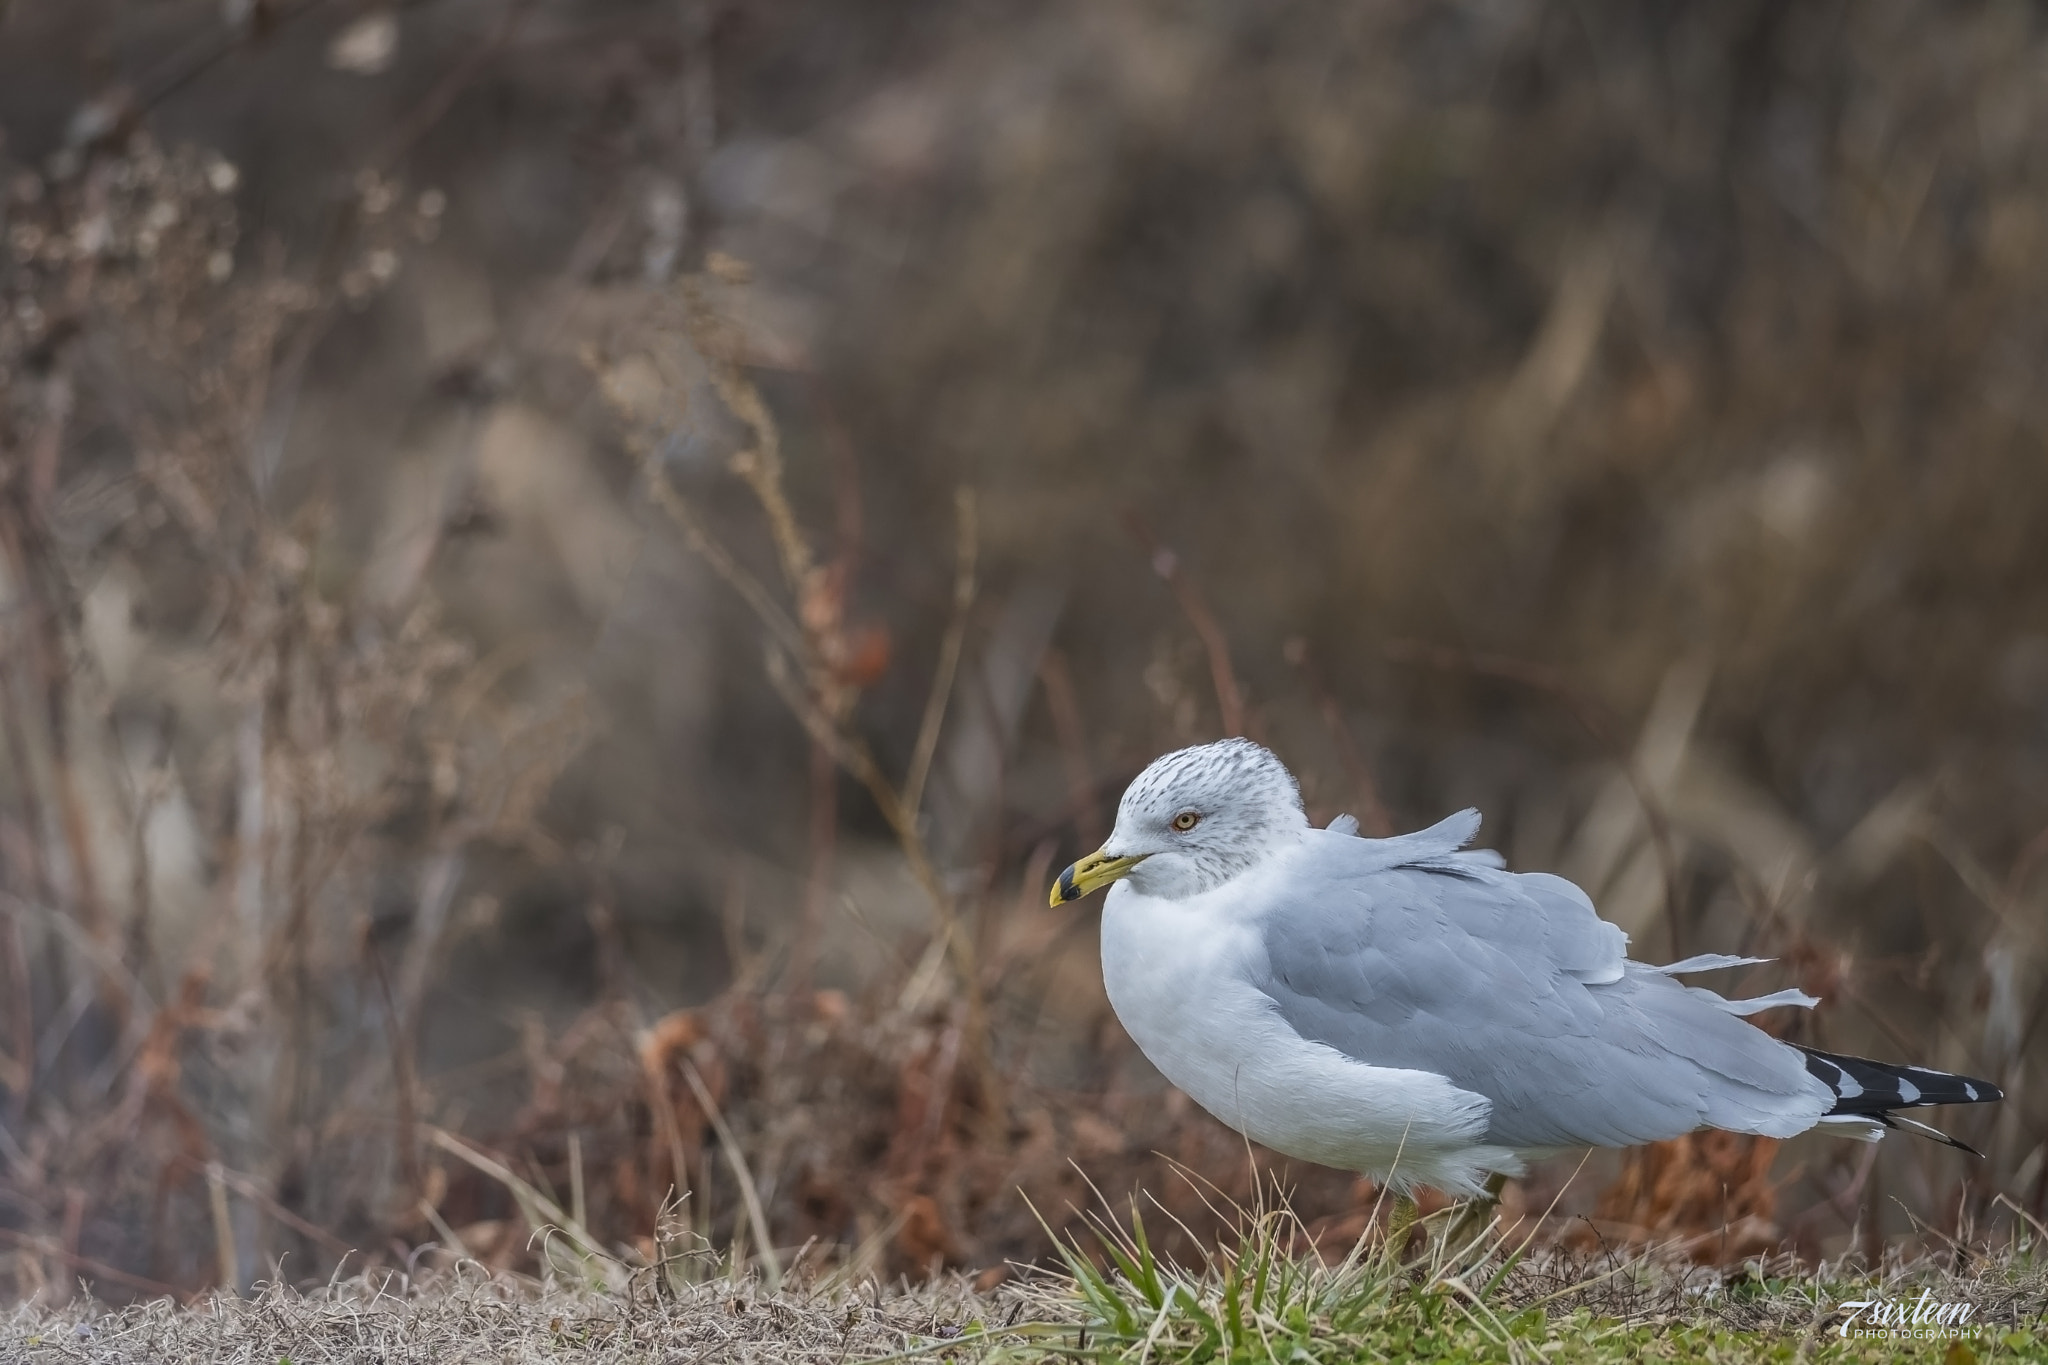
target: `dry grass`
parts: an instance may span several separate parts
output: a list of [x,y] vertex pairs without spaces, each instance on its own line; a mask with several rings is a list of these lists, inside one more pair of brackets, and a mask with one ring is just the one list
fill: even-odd
[[[1740,949],[1826,1000],[1802,1040],[1991,1075],[2011,1099],[1954,1120],[1986,1164],[1920,1145],[1688,1141],[1585,1172],[1541,1235],[1573,1250],[1677,1239],[1704,1261],[2006,1242],[2048,1199],[2039,1026],[2048,1014],[2041,432],[2040,36],[2002,11],[1872,22],[1707,6],[1655,23],[1635,7],[1286,11],[1241,32],[1220,16],[1074,4],[964,27],[927,12],[906,67],[836,40],[843,18],[794,0],[680,36],[573,0],[534,0],[490,19],[402,6],[404,98],[298,99],[323,67],[314,4],[246,54],[217,32],[195,66],[89,106],[60,146],[8,129],[0,293],[0,1290],[56,1314],[84,1275],[103,1297],[211,1292],[460,1246],[522,1303],[538,1226],[572,1227],[583,1254],[658,1265],[685,1232],[771,1283],[801,1249],[853,1282],[1046,1257],[1020,1188],[1063,1233],[1087,1194],[1068,1161],[1165,1203],[1160,1251],[1193,1265],[1230,1224],[1169,1176],[1178,1161],[1245,1201],[1280,1169],[1314,1245],[1349,1247],[1373,1219],[1371,1189],[1256,1154],[1159,1085],[1105,1011],[1084,914],[1043,905],[1047,873],[1101,832],[1119,782],[1159,749],[1238,728],[1271,739],[1303,774],[1312,811],[1410,827],[1470,801],[1515,862],[1576,877],[1649,955]],[[217,133],[355,109],[347,163],[229,160],[152,139],[150,102],[190,95],[193,124],[226,87]],[[67,6],[10,6],[0,100],[22,98],[21,52],[63,53]],[[543,267],[506,265],[491,243],[538,223],[563,229]],[[617,173],[588,204],[545,171],[597,160]],[[1533,1224],[1571,1172],[1546,1169],[1509,1200]]]
[[[214,1293],[182,1306],[162,1299],[114,1309],[82,1298],[59,1310],[27,1305],[0,1319],[0,1348],[9,1360],[179,1365],[183,1361],[574,1362],[1012,1360],[1323,1362],[1406,1360],[1607,1362],[1629,1360],[2034,1360],[2047,1352],[2048,1285],[2031,1245],[1871,1268],[1753,1261],[1731,1274],[1699,1270],[1684,1255],[1572,1257],[1492,1234],[1463,1249],[1446,1247],[1434,1222],[1427,1246],[1399,1258],[1382,1242],[1327,1259],[1301,1249],[1308,1230],[1282,1206],[1261,1215],[1235,1210],[1233,1227],[1190,1270],[1154,1251],[1141,1216],[1090,1220],[1088,1231],[1060,1245],[1066,1273],[1036,1271],[993,1292],[948,1275],[893,1286],[797,1263],[777,1285],[708,1258],[706,1277],[678,1274],[673,1264],[599,1267],[570,1253],[539,1281],[430,1252],[407,1268],[360,1275],[300,1291],[269,1283],[247,1297]],[[1851,1336],[1856,1301],[1971,1305],[1961,1331],[1939,1335]]]
[[346,1280],[318,1293],[269,1288],[252,1297],[214,1296],[182,1308],[161,1301],[114,1312],[84,1301],[61,1313],[22,1311],[0,1321],[0,1350],[16,1362],[76,1360],[162,1365],[200,1359],[308,1365],[320,1361],[461,1362],[589,1361],[594,1365],[644,1361],[847,1362],[868,1359],[965,1331],[989,1307],[960,1283],[940,1282],[913,1291],[766,1292],[758,1282],[720,1280],[673,1294],[627,1297],[459,1270],[408,1277]]

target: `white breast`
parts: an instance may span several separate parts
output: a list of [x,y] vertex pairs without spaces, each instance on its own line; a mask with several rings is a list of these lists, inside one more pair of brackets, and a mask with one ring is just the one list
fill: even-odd
[[1108,895],[1102,926],[1102,957],[1107,994],[1125,1028],[1164,1076],[1217,1118],[1253,1140],[1284,1154],[1406,1186],[1422,1183],[1450,1190],[1477,1191],[1487,1170],[1520,1170],[1514,1154],[1482,1144],[1490,1102],[1432,1073],[1367,1065],[1295,1033],[1254,983],[1265,967],[1259,935],[1229,887],[1176,902],[1145,896],[1121,882]]

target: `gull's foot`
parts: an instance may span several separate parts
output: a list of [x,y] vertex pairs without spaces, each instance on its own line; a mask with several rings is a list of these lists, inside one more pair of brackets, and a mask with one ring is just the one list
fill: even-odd
[[1507,1175],[1496,1171],[1487,1179],[1485,1195],[1472,1198],[1463,1204],[1445,1235],[1445,1246],[1453,1254],[1459,1254],[1478,1236],[1491,1218],[1506,1185]]
[[1405,1260],[1414,1244],[1419,1240],[1417,1227],[1419,1210],[1416,1200],[1406,1195],[1396,1194],[1389,1216],[1386,1234],[1386,1244],[1396,1261]]

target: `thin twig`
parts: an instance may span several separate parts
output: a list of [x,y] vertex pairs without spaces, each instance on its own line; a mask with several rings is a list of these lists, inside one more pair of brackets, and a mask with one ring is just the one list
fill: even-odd
[[687,1160],[675,1114],[674,1099],[667,1082],[665,1061],[643,1045],[640,1050],[642,1076],[649,1093],[650,1107],[653,1113],[658,1136],[666,1147],[672,1173],[671,1191],[679,1197],[689,1195],[695,1190],[690,1180]]
[[519,1176],[500,1159],[438,1127],[429,1126],[427,1130],[430,1141],[436,1146],[505,1186],[530,1221],[537,1224],[544,1220],[557,1226],[588,1256],[614,1263],[617,1259],[580,1223],[550,1197]]
[[1177,554],[1156,540],[1143,519],[1134,511],[1127,511],[1123,518],[1128,529],[1146,551],[1156,574],[1170,586],[1182,611],[1206,649],[1224,735],[1241,736],[1246,734],[1246,712],[1241,691],[1231,664],[1226,635],[1193,581],[1182,569]]
[[[95,941],[111,942],[111,919],[101,896],[85,807],[73,763],[70,726],[72,672],[67,659],[66,621],[75,615],[75,605],[69,602],[41,516],[17,484],[6,489],[9,515],[0,516],[0,537],[29,621],[27,651],[42,689],[48,758],[58,827],[66,846],[72,877],[72,908]],[[102,1001],[125,1026],[130,1006],[106,981]],[[60,439],[53,426],[49,439]]]
[[160,1297],[175,1298],[178,1292],[173,1286],[126,1272],[102,1262],[66,1251],[48,1239],[0,1227],[0,1242],[61,1261],[73,1269]]
[[1325,684],[1303,638],[1296,637],[1286,642],[1283,656],[1300,671],[1321,716],[1334,741],[1339,759],[1351,780],[1359,809],[1356,814],[1362,830],[1371,837],[1384,838],[1394,834],[1393,825],[1370,770],[1343,715],[1342,708]]
[[72,918],[55,909],[0,890],[0,911],[15,919],[36,918],[57,939],[71,945],[85,960],[102,974],[116,980],[128,998],[140,1004],[139,1014],[154,1014],[159,1007],[147,988],[122,959],[117,945],[96,941]]
[[1100,845],[1105,835],[1089,763],[1084,724],[1072,677],[1064,656],[1058,649],[1048,649],[1041,659],[1039,673],[1058,740],[1069,789],[1069,802],[1077,832],[1086,846]]
[[729,466],[754,494],[769,525],[787,589],[798,606],[794,620],[757,577],[745,571],[668,480],[645,433],[637,441],[655,499],[683,531],[688,542],[753,610],[768,634],[766,661],[769,680],[813,740],[867,790],[896,836],[913,875],[932,901],[944,949],[967,999],[973,1070],[988,1099],[1000,1088],[988,1055],[984,1008],[971,940],[961,929],[953,899],[934,866],[918,825],[918,806],[958,662],[960,621],[973,599],[977,531],[971,494],[960,493],[960,573],[956,576],[956,617],[942,650],[940,676],[929,701],[910,780],[900,789],[888,780],[866,744],[849,728],[849,711],[858,692],[831,668],[838,612],[810,612],[831,590],[785,496],[778,430],[764,399],[740,367],[741,342],[696,293],[686,289],[691,339],[709,365],[713,383],[727,409],[752,431],[754,444],[733,458]]
[[[830,750],[814,741],[811,747],[810,790],[809,861],[799,931],[792,946],[788,978],[792,992],[801,994],[810,988],[820,932],[831,898],[839,819],[838,792],[839,766]],[[852,592],[853,579],[863,554],[864,514],[857,463],[852,443],[813,374],[807,386],[833,467],[837,540],[836,553],[819,587],[830,585],[837,603],[843,603]],[[851,688],[839,688],[837,700],[842,705],[851,704],[854,694]]]
[[204,1168],[208,1186],[210,1207],[216,1246],[219,1286],[232,1292],[239,1289],[239,1253],[221,1167],[218,1162],[207,1162]]
[[[766,514],[788,588],[794,593],[802,593],[815,562],[784,492],[778,427],[758,389],[746,377],[730,354],[719,354],[721,347],[703,346],[713,384],[727,408],[754,434],[754,446],[731,457],[730,469],[747,484]],[[692,297],[701,343],[717,330],[701,299]]]
[[836,732],[797,687],[780,656],[771,654],[769,671],[772,682],[813,737],[828,745],[841,764],[865,785],[898,838],[914,876],[932,900],[956,960],[956,968],[972,978],[971,946],[958,929],[956,912],[910,814],[863,742]]
[[810,789],[809,859],[798,931],[792,949],[788,972],[789,990],[801,995],[810,989],[818,939],[832,891],[837,838],[839,767],[830,749],[814,740],[810,747],[809,785]]
[[956,491],[957,540],[956,545],[956,574],[951,616],[942,644],[939,660],[903,789],[902,804],[911,819],[916,820],[956,676],[969,615],[977,590],[978,531],[976,502],[972,490],[964,487]]
[[900,800],[865,744],[841,731],[804,691],[801,682],[794,676],[787,656],[772,645],[765,652],[764,666],[773,687],[814,740],[828,749],[837,761],[869,791],[891,829],[901,837],[908,827]]
[[[27,879],[31,894],[46,902],[52,896],[39,838],[44,822],[9,661],[0,658],[0,735],[5,737],[7,757],[16,774],[23,819],[30,834],[22,841],[27,853]],[[17,920],[10,919],[4,938],[5,960],[12,1003],[12,1021],[20,1074],[14,1089],[17,1108],[25,1108],[35,1084],[35,1037],[33,1003],[26,939]],[[62,993],[62,982],[54,977],[45,983],[53,992]]]
[[786,658],[771,649],[767,657],[767,670],[771,683],[813,739],[831,751],[840,765],[863,784],[896,835],[914,876],[932,901],[957,969],[972,990],[973,968],[971,943],[958,930],[956,911],[918,831],[914,819],[864,743],[834,726],[791,674]]
[[0,1087],[7,1090],[17,1110],[25,1106],[34,1077],[35,1046],[34,1042],[33,997],[25,941],[18,919],[10,916],[0,928],[0,977],[4,977],[12,1000],[9,1023],[15,1036],[13,1049],[0,1047]]
[[273,1219],[338,1254],[348,1254],[356,1249],[331,1233],[286,1208],[265,1192],[260,1183],[246,1175],[224,1167],[217,1162],[203,1163],[182,1152],[174,1158],[177,1164],[201,1171],[211,1178],[215,1176],[228,1188],[262,1209]]
[[642,458],[652,497],[683,532],[690,547],[741,597],[780,644],[800,659],[809,657],[808,643],[796,624],[776,602],[758,578],[741,566],[699,517],[691,503],[673,486],[655,453],[651,451]]
[[770,1236],[766,1217],[750,1167],[738,1141],[694,1064],[687,1058],[679,1058],[683,1076],[718,1137],[739,1186],[747,1217],[766,1268],[766,1290],[771,1296],[779,1291],[782,1269]]
[[426,97],[407,114],[397,129],[366,164],[366,169],[381,172],[396,164],[447,115],[457,99],[483,69],[505,49],[532,5],[533,0],[517,0],[503,8],[498,25],[429,91]]
[[2033,836],[2023,848],[2011,867],[2005,886],[2006,895],[2009,901],[2017,902],[2024,890],[2028,880],[2035,869],[2048,854],[2048,827],[2044,827]]
[[[792,675],[787,659],[771,646],[766,655],[767,672],[772,685],[813,739],[833,753],[838,762],[865,787],[895,834],[914,878],[926,892],[939,922],[939,934],[967,1000],[971,1051],[976,1077],[992,1097],[999,1084],[987,1052],[986,1013],[971,939],[962,931],[954,901],[931,859],[914,817],[883,773],[864,742],[834,725]],[[998,1113],[1001,1107],[990,1101],[987,1112]]]
[[366,940],[366,950],[383,1000],[387,1042],[390,1053],[395,1097],[400,1166],[411,1203],[424,1197],[424,1183],[415,1140],[417,1110],[415,1083],[406,1038],[407,1030],[374,940]]
[[[130,116],[136,120],[239,51],[252,45],[247,34],[233,29],[221,30],[216,19],[203,37],[172,56],[139,80]],[[274,37],[281,28],[323,7],[330,0],[307,0],[302,4],[270,11],[262,35],[266,38]]]
[[1472,651],[1407,639],[1385,641],[1383,652],[1390,660],[1492,677],[1526,686],[1561,700],[1596,743],[1609,750],[1642,809],[1663,880],[1665,920],[1674,958],[1682,958],[1680,866],[1667,814],[1628,745],[1621,740],[1610,712],[1580,689],[1563,670],[1508,656]]

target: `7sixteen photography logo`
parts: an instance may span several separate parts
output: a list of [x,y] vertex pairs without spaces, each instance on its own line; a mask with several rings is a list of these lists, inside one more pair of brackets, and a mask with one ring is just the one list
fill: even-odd
[[1967,1302],[1951,1303],[1932,1301],[1931,1292],[1924,1289],[1918,1301],[1873,1299],[1844,1301],[1837,1306],[1848,1314],[1839,1329],[1839,1336],[1935,1339],[1972,1337],[1981,1333],[1981,1326],[1969,1322],[1975,1306]]

